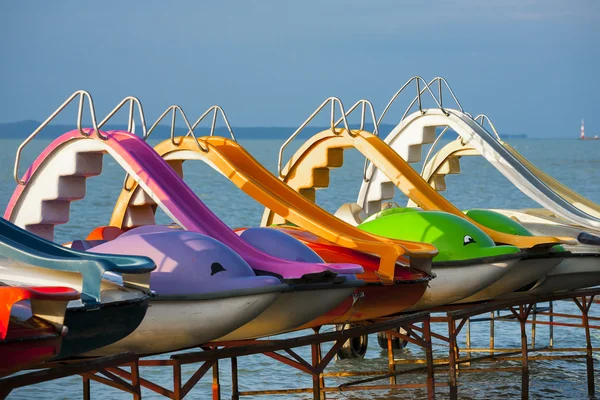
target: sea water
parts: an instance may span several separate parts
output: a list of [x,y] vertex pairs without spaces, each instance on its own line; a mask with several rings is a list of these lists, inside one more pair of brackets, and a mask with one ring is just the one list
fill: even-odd
[[[512,139],[508,142],[537,166],[571,188],[600,204],[600,141]],[[536,203],[521,193],[489,163],[480,157],[462,157],[460,174],[447,177],[447,190],[443,194],[460,209],[479,208],[514,208],[537,207]],[[254,226],[259,225],[264,208],[219,174],[200,162],[189,161],[183,164],[185,180],[208,207],[231,227]],[[64,242],[84,237],[96,226],[108,224],[113,207],[121,189],[124,173],[116,162],[108,156],[104,159],[102,175],[88,179],[86,198],[72,204],[69,223],[56,227],[56,242]],[[530,379],[531,399],[588,399],[584,359],[530,362]],[[285,388],[309,388],[313,382],[308,375],[261,355],[239,358],[239,391]],[[356,201],[363,173],[364,158],[356,150],[347,150],[342,168],[332,170],[329,188],[317,191],[317,203],[330,212],[335,212],[342,203]],[[459,396],[464,399],[499,399],[520,397],[520,372],[464,373],[459,376]],[[19,389],[12,392],[8,399],[76,399],[82,397],[81,377],[75,376]],[[387,370],[387,353],[378,347],[376,337],[371,335],[366,358],[359,360],[334,360],[325,372]],[[14,157],[19,140],[0,139],[1,164],[0,185],[0,201],[6,205],[16,185],[12,176]],[[327,397],[333,399],[419,399],[427,397],[425,390],[400,390],[394,391],[327,393]],[[247,140],[240,143],[273,173],[277,168],[277,152],[283,140]],[[519,325],[514,322],[496,322],[496,347],[520,347]],[[557,327],[554,331],[555,345],[559,347],[586,347],[583,329]],[[172,371],[169,367],[157,368],[141,368],[141,376],[172,390]],[[471,346],[486,347],[489,342],[489,323],[471,323]],[[49,142],[39,138],[28,146],[23,155],[20,170],[21,175]],[[92,398],[129,399],[130,395],[97,383],[91,382]],[[212,381],[210,371],[186,397],[190,399],[209,399]],[[223,399],[230,396],[230,362],[226,360],[219,362]],[[406,349],[395,351],[395,358],[424,358],[423,350],[410,344]],[[567,301],[555,303],[555,312],[579,314],[575,305]],[[536,341],[537,346],[547,345],[549,334],[547,327],[537,326]],[[448,354],[448,346],[440,341],[434,341],[434,357],[445,358]],[[410,375],[398,378],[398,383],[425,382],[425,375]],[[196,365],[183,366],[182,378],[184,382],[194,373]],[[284,161],[290,157],[303,140],[299,139],[286,150]],[[266,398],[312,398],[309,393],[280,396],[271,396]],[[143,388],[143,399],[157,399],[163,397]],[[600,332],[592,331],[593,347],[600,347]],[[437,390],[438,398],[448,398],[448,389],[440,386]],[[333,386],[349,381],[326,378],[327,385]],[[406,204],[406,198],[397,190],[396,203]],[[447,375],[441,371],[435,376],[438,382],[447,381]],[[164,213],[158,212],[158,222],[171,222]],[[460,348],[465,346],[465,328],[458,340]],[[310,349],[295,350],[310,360]],[[591,316],[600,316],[599,305],[592,307]],[[445,325],[433,325],[433,330],[445,333]],[[518,362],[501,362],[499,366],[521,366]],[[600,374],[596,373],[596,387],[600,387]],[[285,335],[289,338],[309,331]],[[384,379],[377,383],[386,384],[388,380]],[[323,348],[326,352],[330,345],[326,344]]]

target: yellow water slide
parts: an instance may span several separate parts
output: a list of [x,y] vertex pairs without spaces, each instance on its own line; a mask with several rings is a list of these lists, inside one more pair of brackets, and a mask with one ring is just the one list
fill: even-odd
[[[235,141],[221,137],[213,136],[196,139],[189,136],[166,140],[154,147],[156,152],[168,162],[179,174],[183,175],[182,164],[185,160],[195,159],[204,161],[229,179],[247,194],[263,205],[296,225],[321,237],[342,246],[377,255],[381,258],[379,270],[379,275],[383,281],[389,282],[393,281],[395,265],[399,256],[411,256],[411,265],[417,266],[420,260],[429,260],[437,254],[437,249],[429,244],[395,240],[370,234],[342,221],[299,194],[280,180],[266,169]],[[111,219],[111,225],[120,227],[127,226],[128,211],[141,204],[139,199],[145,197],[137,189],[135,182],[129,178],[119,198]]]
[[[512,235],[496,231],[481,225],[464,215],[460,210],[450,203],[434,189],[407,163],[397,153],[378,137],[369,132],[362,130],[335,129],[324,131],[313,136],[305,142],[289,161],[283,171],[283,182],[312,201],[315,201],[315,189],[329,186],[329,169],[340,167],[343,163],[343,150],[350,148],[356,148],[377,168],[382,172],[407,196],[423,209],[445,211],[466,219],[484,231],[497,243],[509,244],[524,248],[529,248],[540,245],[547,246],[558,244],[576,244],[575,239],[563,237],[531,236],[529,237]],[[263,218],[263,225],[285,222],[286,217],[272,210],[266,209]]]

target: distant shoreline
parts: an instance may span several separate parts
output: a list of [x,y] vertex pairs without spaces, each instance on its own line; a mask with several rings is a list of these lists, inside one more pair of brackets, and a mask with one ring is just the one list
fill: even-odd
[[[298,127],[234,127],[233,130],[237,138],[246,140],[251,139],[285,139],[291,135]],[[0,123],[0,138],[11,139],[24,139],[32,133],[42,123],[32,120],[6,123]],[[55,138],[76,128],[74,124],[51,124],[38,134],[38,138]],[[157,127],[155,132],[152,133],[152,138],[168,138],[170,135],[170,127],[162,125]],[[300,133],[300,137],[309,137],[328,128],[329,127],[321,127],[309,126]],[[524,134],[502,134],[500,137],[508,139],[528,139],[528,136]],[[209,135],[210,130],[206,127],[200,127],[195,130],[197,136]],[[104,130],[125,129],[127,124],[117,125],[112,124],[102,128]],[[225,127],[217,127],[215,134],[222,136],[229,136],[229,133]],[[381,132],[389,132],[396,126],[391,124],[385,124],[380,127]],[[187,133],[186,129],[182,127],[175,128],[175,135],[179,136]],[[368,124],[365,129],[372,132],[374,127]],[[452,139],[454,136],[448,135],[449,131],[444,137]],[[137,127],[136,132],[141,133],[141,128]],[[438,133],[442,130],[439,127]]]

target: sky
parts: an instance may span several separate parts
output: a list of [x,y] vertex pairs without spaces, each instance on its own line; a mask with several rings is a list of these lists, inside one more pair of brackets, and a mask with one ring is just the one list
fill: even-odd
[[[585,118],[587,134],[600,134],[600,79],[600,0],[470,0],[408,1],[404,0],[202,1],[26,1],[0,1],[0,123],[31,119],[42,121],[74,91],[83,88],[92,94],[99,115],[105,114],[122,98],[131,94],[142,100],[147,120],[153,120],[171,104],[180,104],[192,120],[214,103],[223,106],[233,126],[298,126],[328,96],[339,96],[347,107],[362,97],[371,100],[379,114],[391,96],[412,76],[419,75],[428,80],[438,75],[446,78],[466,111],[487,114],[501,133],[526,134],[532,137],[578,137],[581,118]],[[384,121],[398,123],[414,92],[403,95]],[[60,116],[58,122],[69,123],[75,119],[75,110]],[[454,107],[446,95],[447,106]]]

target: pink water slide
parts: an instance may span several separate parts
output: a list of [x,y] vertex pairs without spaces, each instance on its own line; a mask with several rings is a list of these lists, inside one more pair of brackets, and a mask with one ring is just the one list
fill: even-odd
[[[199,232],[214,238],[225,244],[242,257],[253,269],[279,275],[286,279],[309,277],[317,278],[329,274],[355,274],[363,272],[362,267],[352,264],[336,264],[297,262],[280,259],[261,252],[243,240],[212,212],[193,192],[176,173],[144,140],[128,132],[122,131],[99,132],[108,139],[98,138],[91,129],[83,129],[91,137],[84,137],[76,130],[67,133],[54,140],[38,157],[24,175],[23,180],[28,182],[47,167],[48,159],[58,159],[57,155],[68,152],[76,152],[75,156],[68,158],[85,164],[86,155],[96,156],[100,153],[107,152],[127,171],[171,218],[187,230]],[[29,212],[22,205],[22,196],[28,196],[27,185],[18,185],[6,209],[4,218],[15,222],[15,213]],[[57,174],[54,181],[46,179],[45,184],[61,185],[61,175]],[[39,201],[28,201],[27,204],[39,204],[43,220],[44,208],[42,204],[44,200],[40,197]],[[75,143],[81,141],[89,141],[85,143]],[[51,221],[57,220],[49,217]]]

